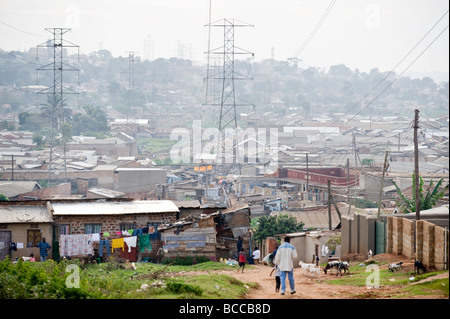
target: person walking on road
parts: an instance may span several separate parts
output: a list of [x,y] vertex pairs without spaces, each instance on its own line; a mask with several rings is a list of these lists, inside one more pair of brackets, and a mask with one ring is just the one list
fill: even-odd
[[242,266],[242,274],[243,272],[245,267],[246,261],[246,256],[245,252],[243,248],[241,248],[241,249],[238,256],[238,265],[239,263],[238,273]]
[[286,276],[288,277],[290,289],[290,293],[293,294],[296,292],[295,287],[295,283],[293,273],[293,261],[297,256],[297,252],[294,246],[290,244],[290,237],[285,237],[283,244],[278,247],[277,253],[274,260],[274,264],[278,266],[281,272],[280,281],[281,279],[281,292],[280,290],[281,295],[284,295],[286,290]]

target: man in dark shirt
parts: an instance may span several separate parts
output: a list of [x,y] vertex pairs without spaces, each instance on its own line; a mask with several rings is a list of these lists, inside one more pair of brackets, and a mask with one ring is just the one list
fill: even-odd
[[48,250],[52,247],[46,242],[46,238],[42,238],[42,241],[38,243],[37,247],[40,249],[40,255],[41,261],[46,261],[48,254]]

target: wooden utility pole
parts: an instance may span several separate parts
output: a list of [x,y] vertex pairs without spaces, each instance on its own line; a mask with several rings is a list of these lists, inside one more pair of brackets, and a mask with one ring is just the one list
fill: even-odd
[[415,176],[415,193],[416,215],[416,220],[420,220],[420,189],[419,184],[420,186],[419,177],[419,164],[418,143],[418,132],[417,132],[419,127],[418,123],[419,119],[419,110],[415,109],[414,127],[413,125],[414,131],[414,160],[415,172],[414,170]]
[[328,182],[328,210],[329,226],[329,230],[332,230],[332,226],[331,213],[331,183],[329,179]]
[[382,201],[382,197],[384,185],[385,172],[387,168],[387,161],[388,151],[386,151],[385,154],[384,162],[383,167],[381,183],[380,190],[378,208],[377,218],[378,220],[380,219],[381,207]]
[[338,215],[340,221],[341,219],[341,215],[338,207],[332,195],[331,190],[331,183],[329,179],[328,181],[328,209],[329,225],[329,229],[332,230],[332,226],[331,209],[331,203],[333,203],[333,205]]
[[349,180],[349,159],[347,159],[347,203],[350,203],[350,197],[349,182],[350,178]]
[[354,132],[353,135],[353,140],[352,138],[354,152],[355,160],[355,168],[357,165],[357,155],[356,146],[356,142]]
[[308,153],[306,153],[306,160],[307,176],[306,186],[307,196],[307,200],[309,200],[309,160]]

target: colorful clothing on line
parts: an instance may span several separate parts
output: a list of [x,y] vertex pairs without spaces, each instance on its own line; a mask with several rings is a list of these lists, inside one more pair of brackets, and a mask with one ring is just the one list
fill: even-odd
[[77,235],[60,235],[59,247],[60,251],[60,256],[91,255],[93,254],[93,237],[96,238],[96,236],[92,236],[95,234],[81,234]]
[[136,247],[137,240],[137,236],[131,236],[133,237],[129,237],[123,238],[124,242],[127,244],[128,248],[128,252],[131,252],[131,247]]
[[111,248],[111,252],[113,252],[113,249],[118,248],[122,248],[122,251],[124,251],[124,238],[120,238],[116,239],[113,239],[112,242]]
[[150,237],[147,233],[146,235],[140,235],[138,236],[140,252],[151,251],[152,249],[152,247]]
[[109,240],[100,240],[99,243],[99,256],[102,257],[103,257],[103,248],[105,245],[106,251],[108,256],[110,256],[110,249]]

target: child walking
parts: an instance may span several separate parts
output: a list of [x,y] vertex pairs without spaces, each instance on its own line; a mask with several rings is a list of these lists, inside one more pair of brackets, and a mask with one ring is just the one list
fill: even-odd
[[270,274],[270,277],[275,270],[276,287],[276,292],[279,292],[280,287],[281,283],[280,276],[281,276],[281,272],[277,265],[275,265]]
[[238,257],[238,262],[239,264],[238,273],[242,266],[242,273],[243,273],[245,266],[246,260],[246,256],[245,252],[243,248],[241,248]]

